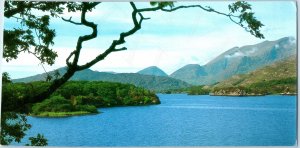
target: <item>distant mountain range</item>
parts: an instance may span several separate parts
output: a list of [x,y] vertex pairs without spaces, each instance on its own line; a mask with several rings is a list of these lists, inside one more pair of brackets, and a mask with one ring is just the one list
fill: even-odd
[[[133,84],[137,86],[146,88],[151,90],[158,91],[166,90],[171,89],[175,89],[184,88],[189,86],[191,85],[183,81],[179,80],[173,78],[160,76],[146,75],[135,73],[117,73],[99,72],[88,69],[85,70],[77,72],[72,76],[70,80],[76,80],[97,81],[103,81],[116,82]],[[24,78],[18,79],[13,80],[13,82],[23,82],[40,81],[44,81],[47,75],[44,73]],[[66,68],[61,68],[57,70],[61,75],[66,72]],[[48,73],[51,75],[54,75],[55,71],[52,71]]]
[[226,79],[234,75],[239,74],[243,74],[273,63],[280,60],[290,57],[292,55],[296,55],[296,42],[295,38],[291,37],[287,37],[274,41],[265,41],[261,43],[253,45],[249,45],[241,47],[235,47],[223,53],[214,59],[203,66],[197,65],[188,65],[181,68],[176,71],[169,76],[171,77],[185,81],[191,84],[202,85],[212,84]]
[[[218,56],[213,60],[202,66],[195,64],[189,64],[177,70],[168,76],[165,72],[156,66],[152,66],[141,70],[136,73],[123,73],[101,72],[95,71],[88,69],[76,73],[70,80],[105,81],[127,83],[153,90],[158,90],[177,89],[187,87],[191,85],[210,85],[224,80],[239,74],[245,74],[268,65],[271,65],[278,61],[288,58],[296,54],[296,40],[292,37],[285,37],[275,41],[265,41],[258,44],[232,48]],[[25,82],[45,80],[46,74],[40,74],[34,76],[12,80],[15,82]],[[66,72],[66,68],[57,69],[61,75]],[[54,74],[53,70],[50,74]]]

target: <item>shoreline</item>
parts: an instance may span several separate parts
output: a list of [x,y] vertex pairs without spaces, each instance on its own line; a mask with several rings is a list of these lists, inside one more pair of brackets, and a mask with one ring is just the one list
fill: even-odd
[[226,94],[211,94],[208,96],[225,96],[238,97],[245,97],[250,96],[248,97],[255,96],[266,96],[268,95],[262,94],[252,94],[246,95],[248,94],[244,95],[240,95]]
[[[98,111],[98,113],[94,113],[83,111],[75,111],[73,112],[43,112],[38,115],[28,114],[28,116],[42,118],[61,118],[65,117],[80,116],[90,115],[94,115],[102,113],[103,112]],[[108,106],[103,106],[97,107],[97,110],[101,108],[105,108],[120,107],[135,107],[144,106],[159,105],[160,103],[156,104],[151,104],[135,105],[124,105]]]
[[43,112],[38,115],[34,115],[30,114],[27,116],[42,118],[61,118],[65,117],[80,116],[90,115],[94,115],[102,113],[103,112],[94,113],[82,111],[78,111],[74,112]]

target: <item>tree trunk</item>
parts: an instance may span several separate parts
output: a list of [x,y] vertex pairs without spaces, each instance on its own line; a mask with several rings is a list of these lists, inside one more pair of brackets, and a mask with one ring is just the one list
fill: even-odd
[[67,71],[61,78],[54,80],[48,89],[43,92],[42,92],[31,98],[27,98],[24,103],[24,104],[41,102],[42,101],[47,98],[54,92],[70,79],[74,74],[76,71],[76,69],[71,67],[68,67]]

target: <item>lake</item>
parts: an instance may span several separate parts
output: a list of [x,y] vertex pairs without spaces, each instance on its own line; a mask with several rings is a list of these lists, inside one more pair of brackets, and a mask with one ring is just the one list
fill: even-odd
[[[160,105],[128,107],[100,108],[99,110],[103,113],[95,115],[79,116],[60,118],[46,118],[28,117],[28,122],[33,126],[27,133],[26,139],[39,133],[43,134],[48,140],[49,146],[272,146],[290,146],[295,145],[296,135],[296,96],[268,96],[246,97],[203,96],[190,96],[183,94],[158,94],[161,101]],[[27,143],[27,140],[23,140],[21,144]]]

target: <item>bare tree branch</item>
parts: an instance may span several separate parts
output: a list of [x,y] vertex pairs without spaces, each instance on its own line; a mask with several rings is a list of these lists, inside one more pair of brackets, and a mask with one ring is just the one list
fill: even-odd
[[132,18],[134,25],[134,27],[130,30],[126,32],[122,32],[120,35],[118,40],[114,40],[108,49],[104,50],[106,51],[104,52],[89,62],[83,65],[77,67],[78,70],[81,70],[86,69],[90,67],[98,62],[102,60],[108,55],[112,52],[124,50],[126,50],[126,48],[116,49],[116,46],[120,45],[124,43],[125,43],[125,38],[133,34],[141,28],[141,24],[144,19],[145,19],[144,17],[140,17],[139,21],[138,22],[137,15],[139,12],[139,10],[138,10],[133,2],[130,2],[130,6],[131,5],[133,9],[132,14]]
[[115,49],[111,52],[116,52],[126,50],[128,49],[125,47],[121,47],[123,48]]
[[75,51],[73,51],[73,53],[72,51],[68,57],[67,56],[66,62],[67,66],[71,67],[70,66],[72,65],[69,61],[71,57],[75,54]]
[[[206,8],[200,5],[190,5],[186,6],[180,6],[173,8],[167,9],[163,8],[159,9],[166,12],[172,12],[180,9],[193,8],[202,8],[200,9],[204,10],[208,12],[211,12],[221,15],[228,17],[232,22],[236,24],[245,29],[245,31],[250,32],[251,32],[252,35],[252,33],[249,29],[240,22],[236,22],[238,21],[234,20],[234,18],[240,19],[240,17],[232,14],[233,13],[228,13],[228,14],[221,12],[217,11],[210,7],[206,7]],[[147,10],[142,10],[145,11],[149,11]]]
[[77,25],[84,25],[81,23],[75,22],[71,20],[73,18],[71,17],[68,19],[66,19],[62,17],[62,21],[63,20],[70,23]]
[[[83,7],[81,13],[81,21],[82,25],[89,27],[93,29],[93,32],[90,34],[82,36],[79,37],[77,42],[76,49],[72,52],[70,54],[66,60],[67,65],[68,65],[66,73],[61,77],[57,79],[53,80],[53,81],[49,88],[45,91],[32,98],[27,98],[26,102],[30,103],[39,102],[48,97],[49,96],[62,85],[66,82],[73,76],[76,71],[78,71],[77,66],[78,61],[81,49],[82,49],[82,43],[85,41],[87,41],[97,37],[97,25],[92,22],[87,21],[86,18],[86,14],[87,12],[101,2],[88,3],[84,2],[82,3]],[[74,55],[74,58],[72,63],[69,62],[70,58]]]

